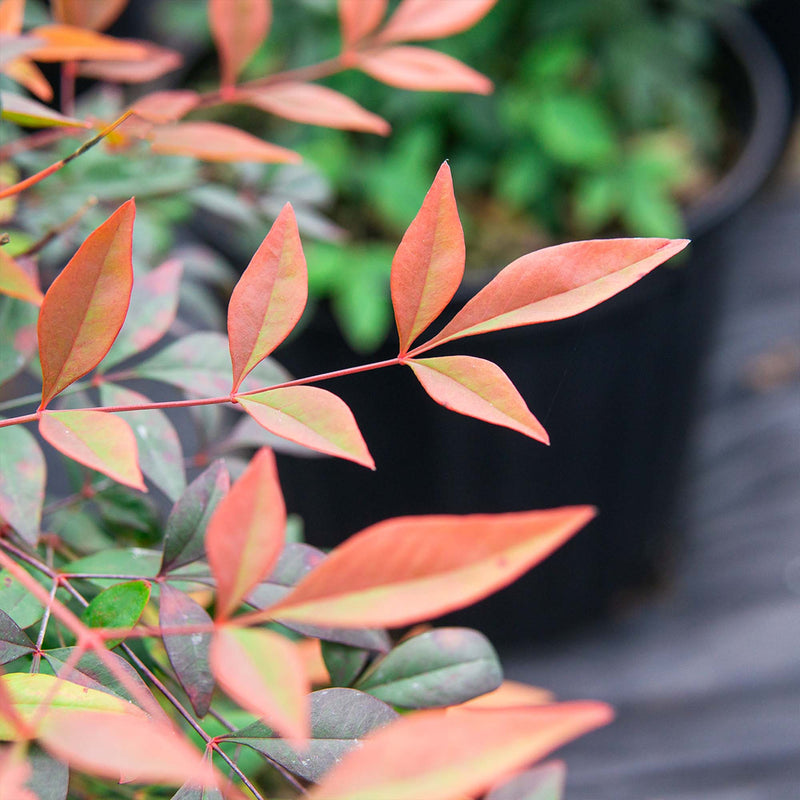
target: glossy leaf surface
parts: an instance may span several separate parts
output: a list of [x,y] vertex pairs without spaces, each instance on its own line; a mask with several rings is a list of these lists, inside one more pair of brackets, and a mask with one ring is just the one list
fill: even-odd
[[141,60],[147,58],[147,51],[139,44],[118,39],[96,32],[69,25],[45,25],[33,29],[28,33],[46,43],[27,53],[26,56],[40,62],[101,60]]
[[549,443],[549,437],[541,424],[530,411],[520,393],[500,367],[490,361],[469,356],[448,356],[435,358],[411,360],[407,362],[429,396],[447,409],[487,422],[515,430],[538,441]]
[[540,758],[572,739],[609,722],[611,718],[610,708],[599,703],[578,702],[533,709],[515,709],[496,711],[425,711],[405,717],[381,730],[366,740],[363,747],[349,754],[325,776],[319,786],[308,795],[310,800],[419,800],[451,800],[464,794],[477,794],[487,789],[496,781]]
[[378,37],[380,41],[398,41],[421,40],[444,38],[468,29],[484,17],[498,0],[458,0],[458,2],[441,2],[441,0],[403,0],[389,19]]
[[321,85],[291,81],[283,81],[271,85],[237,92],[236,99],[278,116],[298,122],[326,127],[388,135],[390,131],[389,123],[379,116],[368,111],[346,95]]
[[5,520],[29,545],[35,545],[38,540],[45,492],[46,476],[46,466],[43,454],[34,436],[26,429],[21,426],[10,426],[0,429],[0,519]]
[[[41,127],[72,127],[89,128],[89,124],[77,119],[65,116],[32,99],[3,90],[0,94],[0,118],[19,126],[36,128]],[[4,260],[11,257],[4,256]]]
[[226,736],[226,740],[244,744],[276,761],[291,772],[309,781],[318,781],[348,752],[357,747],[363,737],[397,718],[397,713],[389,706],[368,694],[345,688],[332,688],[315,692],[310,695],[310,709],[311,731],[307,749],[299,753],[293,749],[270,728],[258,721],[241,730]]
[[309,682],[301,659],[294,644],[284,637],[270,630],[249,628],[220,628],[215,632],[211,647],[211,668],[219,684],[229,696],[245,709],[267,722],[295,746],[307,738],[309,734],[308,704]]
[[595,513],[590,507],[566,507],[551,510],[488,515],[407,517],[388,520],[365,529],[338,547],[279,604],[266,612],[275,617],[317,624],[375,627],[396,627],[432,618],[475,602],[509,583],[548,555],[588,522]]
[[155,269],[135,281],[131,293],[128,315],[113,345],[100,366],[100,370],[104,372],[110,367],[133,355],[144,351],[160,340],[169,329],[175,319],[179,297],[179,284],[183,268],[179,261],[173,259],[165,262]]
[[566,776],[566,770],[563,762],[553,761],[526,771],[515,776],[501,786],[496,788],[487,795],[486,800],[561,800],[564,796],[564,788]]
[[127,312],[133,281],[132,258],[132,239],[135,205],[132,199],[125,203],[89,236],[49,288],[43,301],[38,324],[39,345],[43,376],[42,402],[40,408],[44,408],[55,395],[95,367],[109,350],[121,328]]
[[385,15],[389,0],[339,0],[338,5],[339,18],[344,48],[349,48],[374,31],[380,24]]
[[317,451],[356,462],[371,469],[376,467],[350,409],[342,399],[326,390],[310,386],[295,386],[270,390],[245,397],[237,396],[237,401],[259,424],[272,433]]
[[194,631],[184,634],[163,633],[163,642],[176,677],[189,698],[195,713],[202,718],[208,711],[214,687],[214,681],[209,662],[211,642],[210,628],[213,622],[205,609],[186,594],[174,588],[167,583],[163,583],[160,588],[159,626],[168,630],[182,627],[209,625],[209,632]]
[[267,163],[297,163],[302,159],[294,152],[262,140],[237,128],[214,122],[186,122],[156,127],[150,137],[151,145],[154,152],[167,155],[189,156],[206,161],[249,161]]
[[247,374],[282,342],[298,322],[306,305],[308,293],[308,280],[306,263],[292,206],[286,203],[233,290],[228,308],[228,333],[233,373],[232,392],[236,391]]
[[211,31],[221,62],[221,78],[223,86],[230,86],[234,84],[242,68],[259,47],[267,35],[271,20],[271,0],[208,0],[208,14]]
[[477,631],[464,628],[438,628],[404,640],[374,665],[357,683],[355,687],[369,693],[394,706],[412,709],[442,707],[461,703],[496,689],[502,681],[502,669],[496,652],[485,636]]
[[209,564],[216,581],[216,613],[218,618],[228,618],[241,604],[250,591],[269,573],[277,561],[283,547],[286,522],[286,512],[273,453],[267,449],[261,449],[253,458],[245,471],[229,492],[219,503],[210,520],[205,539],[205,547]]
[[27,635],[4,610],[0,609],[0,664],[5,664],[21,656],[32,652],[36,647]]
[[388,85],[404,89],[424,91],[443,91],[488,94],[493,90],[492,81],[451,56],[427,48],[407,46],[394,46],[385,48],[367,50],[357,53],[356,66],[372,77]]
[[457,209],[449,166],[445,162],[440,168],[419,212],[405,233],[392,262],[391,279],[391,294],[400,342],[400,353],[404,354],[415,340],[438,316],[455,294],[463,276],[465,263],[465,251],[464,236]]
[[[158,409],[147,409],[130,412],[119,412],[121,418],[128,421],[136,439],[139,466],[144,474],[164,492],[171,501],[177,501],[186,487],[186,481],[182,447],[178,434],[166,414]],[[151,402],[148,398],[132,390],[104,382],[100,389],[101,403],[105,406],[120,406],[141,404]]]
[[110,413],[85,409],[70,411],[47,411],[42,414],[39,424],[39,430],[43,438],[62,454],[123,484],[142,491],[147,491],[138,465],[136,439],[130,427],[124,420]]
[[210,465],[188,486],[171,511],[166,524],[161,572],[165,573],[202,558],[205,553],[204,541],[208,523],[219,502],[230,490],[230,477],[224,462],[218,459]]
[[[21,299],[34,304],[40,306],[44,297],[35,281],[4,249],[0,247],[0,294],[2,294]],[[3,109],[5,110],[5,98],[3,98]]]
[[427,343],[425,347],[480,333],[561,319],[578,314],[608,299],[637,281],[665,261],[686,247],[688,240],[646,239],[610,239],[568,243],[547,248],[525,255],[508,265],[462,309],[440,333]]
[[[81,617],[82,622],[90,628],[120,628],[124,632],[131,630],[139,620],[150,597],[150,583],[142,580],[118,583],[97,595],[83,611]],[[105,644],[111,649],[124,640],[124,634],[118,638],[108,639]]]

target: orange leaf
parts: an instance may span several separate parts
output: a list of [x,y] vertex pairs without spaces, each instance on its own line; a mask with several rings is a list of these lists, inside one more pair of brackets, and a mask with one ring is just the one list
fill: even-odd
[[271,23],[271,3],[267,0],[209,0],[208,9],[209,22],[213,38],[219,53],[223,86],[232,86],[243,67],[265,39]]
[[438,403],[455,412],[517,431],[538,441],[549,443],[549,437],[541,424],[530,411],[521,395],[502,369],[490,361],[468,356],[450,356],[437,358],[413,360],[407,362],[427,393]]
[[41,100],[45,102],[50,102],[54,95],[52,87],[41,71],[36,65],[24,58],[19,58],[3,66],[3,72],[9,77],[27,89]]
[[21,32],[24,19],[24,14],[25,0],[0,0],[0,32],[12,34],[17,34]]
[[338,10],[342,37],[345,48],[350,48],[375,30],[385,15],[389,0],[339,0]]
[[151,93],[139,98],[131,107],[136,115],[149,122],[160,124],[176,122],[196,107],[200,99],[199,94],[192,90],[183,90],[163,91]]
[[128,0],[52,0],[51,5],[53,16],[60,23],[98,31],[108,28],[120,15],[128,3]]
[[211,669],[217,681],[227,694],[244,709],[256,715],[294,745],[301,745],[310,734],[308,697],[311,687],[304,669],[304,664],[294,644],[283,636],[272,631],[259,629],[222,628],[216,631],[212,640],[210,656]]
[[553,702],[553,694],[547,690],[510,680],[504,680],[500,686],[493,691],[472,699],[455,707],[459,709],[508,708],[545,705]]
[[309,800],[376,800],[381,797],[396,800],[452,800],[466,793],[475,794],[487,790],[493,783],[518,771],[574,738],[610,722],[613,713],[605,704],[591,702],[575,702],[537,708],[448,712],[436,710],[425,711],[403,717],[366,738],[362,747],[347,754],[340,763],[329,772],[309,795]]
[[401,355],[405,354],[412,343],[442,311],[454,295],[463,276],[465,263],[465,251],[464,236],[457,209],[449,166],[445,161],[440,168],[434,181],[423,202],[420,210],[404,235],[393,259],[391,273],[391,295],[399,335]]
[[0,247],[0,293],[21,299],[40,306],[43,300],[43,295],[36,282],[4,249]]
[[123,324],[128,308],[133,280],[132,259],[132,236],[136,205],[132,199],[125,203],[89,236],[50,287],[44,298],[38,322],[38,332],[43,381],[41,409],[45,407],[55,395],[95,367],[107,353]]
[[326,560],[308,574],[281,602],[257,616],[337,627],[396,627],[420,622],[468,605],[507,585],[559,547],[595,515],[592,507],[580,506],[546,510],[487,515],[406,517],[387,520],[365,529],[334,549]]
[[297,163],[302,159],[294,152],[262,140],[237,128],[214,122],[188,122],[158,127],[153,130],[150,139],[153,151],[161,154],[189,156],[208,161],[251,161],[267,163]]
[[379,81],[403,89],[431,91],[468,92],[480,94],[489,94],[493,89],[492,81],[451,56],[426,48],[407,46],[391,47],[367,50],[358,53],[353,65]]
[[281,437],[323,453],[353,461],[371,469],[376,468],[351,411],[344,401],[332,393],[317,387],[305,386],[295,386],[268,390],[253,395],[237,396],[237,400],[248,414],[265,429]]
[[39,740],[46,749],[58,759],[81,771],[119,780],[120,775],[140,781],[178,785],[190,780],[199,785],[214,786],[217,782],[209,764],[204,761],[201,754],[179,733],[164,723],[143,715],[65,709],[46,719],[39,732]]
[[286,81],[254,89],[243,90],[236,93],[235,99],[284,118],[303,123],[348,130],[363,131],[388,136],[391,127],[384,119],[368,111],[346,95],[329,88],[315,84],[292,81]]
[[216,614],[219,619],[227,618],[237,609],[245,597],[255,585],[270,573],[283,547],[286,521],[286,512],[273,452],[263,447],[254,457],[243,474],[217,506],[207,528],[205,546],[209,564],[216,581]]
[[228,332],[233,374],[232,392],[236,392],[242,381],[256,365],[271,353],[288,335],[302,316],[308,296],[308,280],[306,263],[292,206],[287,202],[259,247],[234,289],[228,306]]
[[82,409],[67,411],[44,411],[40,417],[39,430],[43,438],[62,454],[123,484],[147,492],[138,463],[137,445],[134,434],[128,423],[114,414],[93,410]]
[[133,83],[141,83],[151,81],[177,69],[183,62],[183,57],[179,52],[142,40],[124,40],[129,43],[134,43],[142,47],[147,54],[145,58],[137,61],[115,60],[95,60],[79,65],[78,74],[82,76],[110,82]]
[[45,44],[27,53],[25,56],[41,62],[52,62],[76,60],[98,60],[133,61],[147,59],[148,51],[141,44],[122,40],[88,30],[68,25],[47,25],[34,28],[29,33],[37,39],[43,40]]
[[469,29],[487,14],[498,0],[461,0],[447,3],[440,0],[403,0],[388,21],[378,36],[379,41],[392,41],[422,40],[443,38]]
[[523,256],[505,267],[495,278],[464,306],[441,332],[423,346],[424,350],[447,341],[481,333],[561,319],[578,314],[608,299],[637,281],[665,261],[686,247],[688,240],[649,239],[594,240],[556,245]]

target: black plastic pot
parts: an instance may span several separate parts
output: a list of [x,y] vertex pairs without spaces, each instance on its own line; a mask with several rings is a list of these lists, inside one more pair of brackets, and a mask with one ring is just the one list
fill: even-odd
[[[331,547],[359,529],[389,516],[405,514],[496,512],[589,503],[599,507],[599,517],[562,549],[513,586],[450,619],[484,629],[497,641],[550,636],[604,613],[622,594],[648,587],[663,574],[681,536],[675,521],[675,504],[702,360],[712,323],[714,302],[724,265],[715,261],[712,231],[760,187],[781,152],[787,124],[788,93],[781,68],[763,36],[744,14],[734,13],[719,22],[723,38],[738,64],[729,77],[749,118],[740,158],[704,201],[687,212],[695,243],[685,263],[663,267],[625,293],[575,319],[468,339],[436,353],[459,352],[494,360],[508,373],[552,437],[549,448],[509,431],[450,413],[429,400],[409,370],[396,368],[342,379],[325,385],[350,403],[376,461],[377,473],[334,459],[280,458],[280,472],[289,508],[303,515],[310,543]],[[280,350],[279,360],[298,376],[318,373],[363,362],[344,344],[328,311],[322,306],[301,337]],[[444,319],[475,292],[475,286],[457,297]],[[376,355],[376,360],[396,355],[392,345]]]

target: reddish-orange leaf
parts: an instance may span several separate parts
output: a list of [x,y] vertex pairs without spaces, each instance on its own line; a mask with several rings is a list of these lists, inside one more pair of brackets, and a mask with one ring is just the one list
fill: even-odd
[[294,212],[287,202],[259,247],[232,293],[228,309],[228,332],[233,374],[232,392],[236,391],[247,374],[282,342],[298,322],[306,305],[308,290],[307,269]]
[[454,295],[463,277],[465,262],[464,236],[457,209],[449,166],[445,161],[440,168],[434,181],[424,200],[421,208],[404,235],[393,259],[391,273],[391,294],[399,337],[401,355],[405,354],[413,342],[441,312]]
[[42,437],[62,454],[123,484],[147,492],[138,463],[137,445],[134,434],[128,423],[116,415],[100,411],[83,409],[67,411],[46,411],[40,416],[39,429]]
[[550,247],[525,255],[508,265],[462,309],[440,333],[424,345],[424,350],[438,344],[474,334],[561,319],[578,314],[606,300],[634,283],[687,246],[688,240],[649,239],[616,239],[575,242]]
[[225,627],[215,631],[211,646],[210,661],[212,671],[218,683],[230,697],[244,709],[256,715],[294,745],[301,745],[310,733],[308,698],[311,687],[304,668],[304,663],[295,645],[283,636],[269,630]]
[[350,48],[377,28],[384,16],[388,5],[388,0],[339,0],[338,10],[343,42],[346,49]]
[[28,52],[25,56],[41,62],[53,62],[73,60],[98,60],[133,61],[146,59],[148,55],[147,49],[138,43],[121,40],[102,34],[69,25],[47,25],[30,30],[30,35],[45,42],[42,46]]
[[117,19],[128,3],[128,0],[52,0],[51,7],[54,18],[60,23],[98,31],[105,30]]
[[455,58],[427,48],[408,46],[394,46],[361,51],[354,60],[354,65],[377,80],[392,86],[405,89],[427,91],[467,92],[481,94],[489,94],[493,89],[493,84],[487,77],[477,72]]
[[495,690],[460,704],[457,708],[464,709],[495,708],[512,708],[545,705],[554,702],[554,695],[547,690],[510,680],[504,680],[500,686]]
[[24,14],[25,0],[0,0],[0,32],[4,33],[15,34],[20,33],[22,29],[24,18]]
[[180,67],[183,61],[182,55],[177,51],[142,40],[124,40],[130,43],[138,44],[146,51],[147,55],[143,60],[134,61],[116,60],[96,60],[80,64],[78,72],[82,76],[110,82],[133,83],[141,83],[154,80]]
[[244,409],[265,429],[281,437],[323,453],[353,461],[374,470],[374,463],[350,409],[338,396],[317,387],[307,386],[296,386],[269,390],[237,399]]
[[45,719],[39,732],[39,741],[56,758],[79,770],[117,780],[122,776],[133,780],[178,785],[190,780],[199,785],[212,786],[218,784],[213,771],[200,752],[178,732],[166,723],[144,715],[89,711],[74,708],[61,710]]
[[269,30],[271,19],[271,3],[267,0],[209,0],[208,9],[209,22],[213,38],[219,53],[223,86],[232,86],[241,70],[264,40]]
[[426,391],[434,400],[452,411],[515,430],[541,442],[549,443],[549,437],[541,424],[530,411],[521,395],[502,369],[490,361],[468,356],[450,356],[436,358],[412,360],[407,362]]
[[377,37],[381,41],[397,41],[422,40],[443,38],[469,29],[487,14],[498,0],[458,0],[458,2],[443,2],[439,0],[403,0]]
[[368,111],[346,95],[326,87],[310,83],[287,81],[237,92],[235,99],[284,118],[303,123],[348,130],[362,131],[388,136],[391,127],[384,119]]
[[55,395],[95,367],[107,353],[122,326],[127,312],[133,280],[132,259],[132,239],[135,205],[133,198],[125,203],[89,236],[50,287],[45,296],[38,321],[38,332],[43,381],[41,409],[45,407]]
[[592,507],[578,506],[546,510],[487,515],[406,517],[387,520],[363,530],[332,551],[329,557],[299,582],[287,596],[261,616],[314,624],[344,627],[396,627],[415,623],[467,606],[505,586],[559,547],[594,516]]
[[36,65],[24,58],[20,58],[3,65],[3,72],[9,77],[27,89],[44,102],[50,102],[54,95],[52,87],[41,71]]
[[22,299],[40,306],[44,297],[35,279],[24,270],[4,249],[0,247],[0,294],[4,294]]
[[183,90],[163,91],[151,93],[139,98],[131,107],[138,116],[149,122],[160,124],[176,122],[196,107],[200,99],[199,94],[192,90]]
[[212,122],[188,122],[156,127],[149,138],[153,151],[161,154],[189,156],[208,161],[250,161],[268,163],[297,163],[301,160],[300,156],[292,151],[264,141],[241,130],[224,124]]
[[613,715],[611,709],[602,703],[574,702],[536,708],[470,711],[423,711],[403,717],[366,738],[362,747],[350,752],[329,772],[309,795],[309,800],[421,800],[453,800],[466,794],[482,793],[496,782],[522,769],[569,741],[611,721]]
[[228,617],[235,611],[252,588],[270,573],[283,547],[286,518],[285,504],[279,483],[274,455],[269,449],[263,448],[256,454],[243,474],[217,506],[207,528],[205,546],[209,564],[216,581],[216,613],[218,620]]

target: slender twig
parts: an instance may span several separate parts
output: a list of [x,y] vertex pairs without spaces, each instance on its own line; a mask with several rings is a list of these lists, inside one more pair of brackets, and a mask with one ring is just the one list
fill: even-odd
[[31,256],[38,253],[52,241],[74,225],[92,208],[97,205],[98,201],[97,197],[91,196],[87,202],[65,221],[47,231],[43,236],[20,254],[18,256]]
[[38,673],[41,659],[41,651],[50,617],[52,604],[55,598],[59,585],[59,581],[54,579],[50,594],[50,601],[45,607],[36,642],[36,649],[33,655],[31,670],[32,673]]

